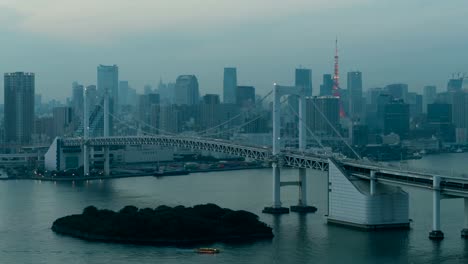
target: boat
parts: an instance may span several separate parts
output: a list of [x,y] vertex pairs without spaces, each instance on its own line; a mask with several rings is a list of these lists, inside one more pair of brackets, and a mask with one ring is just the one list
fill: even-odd
[[196,252],[202,254],[215,254],[220,253],[220,250],[216,248],[200,248],[196,249]]

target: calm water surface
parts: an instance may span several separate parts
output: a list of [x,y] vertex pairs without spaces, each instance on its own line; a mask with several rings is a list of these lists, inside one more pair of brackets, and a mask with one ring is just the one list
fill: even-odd
[[[425,263],[468,263],[468,241],[460,239],[460,232],[463,227],[463,201],[459,199],[442,200],[442,228],[446,238],[440,243],[434,243],[427,238],[431,228],[432,198],[430,192],[414,189],[407,190],[410,194],[410,214],[413,221],[411,231],[393,231],[363,232],[346,228],[327,225],[324,216],[327,212],[327,183],[325,174],[308,171],[309,201],[318,207],[317,213],[303,216],[293,213],[281,216],[261,215],[261,208],[271,203],[271,183],[270,170],[252,170],[195,174],[184,176],[159,178],[147,177],[78,183],[60,183],[33,181],[0,181],[0,263],[170,263]],[[261,219],[274,228],[275,239],[245,244],[214,244],[223,250],[216,256],[195,254],[191,249],[110,244],[84,241],[54,234],[49,228],[57,217],[81,212],[83,208],[89,205],[117,210],[129,204],[141,207],[156,207],[163,204],[174,206],[180,204],[188,206],[212,202],[228,208],[249,210],[260,215]],[[420,160],[408,162],[411,166],[467,172],[468,153],[428,156]],[[285,207],[297,203],[297,187],[287,187],[282,190],[282,200]],[[282,170],[283,180],[296,180],[297,170]]]

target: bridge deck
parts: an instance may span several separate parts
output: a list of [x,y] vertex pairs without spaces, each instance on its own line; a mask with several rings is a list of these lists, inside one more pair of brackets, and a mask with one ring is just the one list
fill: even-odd
[[403,170],[399,168],[368,161],[338,158],[328,155],[290,150],[282,150],[278,156],[273,156],[271,147],[239,144],[224,140],[195,137],[173,136],[161,135],[158,136],[100,137],[88,139],[86,143],[82,138],[64,138],[60,139],[63,147],[75,147],[83,145],[85,143],[90,146],[112,146],[135,145],[155,145],[176,147],[217,152],[242,157],[268,162],[276,160],[283,166],[288,166],[296,168],[306,168],[323,171],[328,171],[328,167],[329,159],[332,158],[342,165],[348,172],[357,177],[364,179],[369,179],[371,170],[376,172],[377,180],[383,183],[393,184],[405,186],[413,186],[427,189],[431,189],[434,177],[441,177],[441,184],[442,192],[447,195],[459,197],[468,197],[468,177],[461,175],[452,175],[451,173],[423,171],[411,168]]

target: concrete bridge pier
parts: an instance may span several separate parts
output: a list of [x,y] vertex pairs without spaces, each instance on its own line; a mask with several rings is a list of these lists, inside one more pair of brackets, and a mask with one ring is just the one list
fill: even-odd
[[280,189],[281,185],[280,174],[280,168],[276,162],[272,162],[272,167],[273,185],[272,183],[273,191],[273,206],[269,207],[265,207],[262,212],[264,213],[273,214],[285,214],[289,213],[289,208],[283,207],[281,206]]
[[432,240],[443,240],[444,236],[444,234],[440,229],[440,182],[441,180],[439,176],[434,176],[433,179],[433,225],[432,230],[429,234],[429,238]]
[[104,147],[104,174],[105,176],[109,176],[110,174],[110,164],[109,151],[109,147]]
[[307,203],[307,178],[306,169],[304,168],[300,168],[299,171],[299,200],[297,205],[295,206],[291,206],[290,209],[292,212],[305,213],[312,213],[317,211],[317,208],[313,206],[309,206]]
[[84,176],[88,176],[89,174],[89,154],[88,147],[85,142],[85,144],[83,146],[83,153],[84,157],[83,162],[84,171],[83,172]]
[[375,195],[376,191],[376,172],[374,171],[370,171],[370,195],[373,196]]
[[467,239],[468,239],[468,198],[464,198],[464,228],[461,232],[461,237]]

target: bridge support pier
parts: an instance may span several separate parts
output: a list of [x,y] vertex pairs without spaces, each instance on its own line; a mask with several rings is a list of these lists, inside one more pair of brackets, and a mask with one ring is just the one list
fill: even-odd
[[104,147],[104,174],[105,176],[109,176],[110,174],[110,162],[109,151],[109,147]]
[[433,179],[433,225],[432,230],[429,234],[429,238],[432,240],[441,240],[444,238],[444,234],[440,229],[440,182],[441,180],[439,176],[434,176]]
[[83,175],[85,176],[89,176],[89,154],[88,147],[85,142],[85,144],[83,146],[83,156],[84,154],[83,161],[83,169],[84,167]]
[[370,174],[370,195],[373,196],[375,195],[376,187],[376,178],[375,171],[371,171]]
[[269,207],[265,207],[262,212],[264,213],[273,214],[285,214],[289,213],[289,209],[284,207],[281,207],[280,190],[281,185],[280,178],[280,168],[276,162],[272,163],[273,189],[273,206]]
[[464,198],[464,228],[461,232],[461,237],[467,239],[468,239],[468,198]]
[[305,213],[316,212],[317,208],[313,206],[308,206],[307,203],[307,181],[306,169],[304,168],[300,168],[299,171],[299,198],[298,205],[294,206],[291,206],[290,209],[292,212]]

